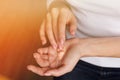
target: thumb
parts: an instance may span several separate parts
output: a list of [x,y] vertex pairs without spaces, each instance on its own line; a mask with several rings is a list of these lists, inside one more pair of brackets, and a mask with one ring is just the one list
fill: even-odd
[[75,18],[72,18],[69,25],[70,26],[69,30],[71,35],[74,36],[77,29],[77,22]]
[[57,57],[57,53],[55,49],[50,46],[48,49],[49,61],[51,65],[52,61],[53,63],[54,61]]

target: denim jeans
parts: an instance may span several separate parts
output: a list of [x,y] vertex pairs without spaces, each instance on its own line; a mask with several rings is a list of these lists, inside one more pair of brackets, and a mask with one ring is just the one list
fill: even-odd
[[54,77],[54,80],[120,80],[120,68],[111,68],[101,67],[88,63],[81,60],[80,60],[75,67],[72,72],[71,72],[59,77]]

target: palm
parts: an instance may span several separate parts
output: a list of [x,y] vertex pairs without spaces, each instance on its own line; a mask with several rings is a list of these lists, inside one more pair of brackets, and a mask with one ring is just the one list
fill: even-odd
[[[59,74],[59,71],[54,74],[53,74],[55,77],[58,72],[58,75],[61,75],[66,73],[72,70],[79,60],[80,56],[78,56],[79,54],[78,55],[79,51],[78,53],[79,49],[79,46],[77,46],[78,44],[78,39],[69,39],[71,40],[67,40],[65,43],[64,48],[62,51],[57,52],[57,51],[50,47],[51,53],[47,52],[50,53],[48,55],[49,59],[46,61],[49,61],[47,62],[51,64],[47,65],[47,67],[40,68],[36,67],[36,70],[37,68],[40,72],[41,69],[41,73],[39,72],[39,73],[36,71],[32,71],[35,73],[39,74],[40,75],[44,75],[44,73],[48,73],[52,71],[55,72],[54,70],[57,70],[58,68],[62,68],[58,70],[61,70],[61,74]],[[43,63],[39,63],[41,62],[37,61],[40,66],[43,65],[45,64]],[[51,56],[51,54],[58,55],[56,56]],[[40,58],[41,59],[44,61],[44,59]],[[35,65],[34,68],[35,70]],[[32,68],[31,70],[33,70]],[[51,57],[53,58],[50,58]]]

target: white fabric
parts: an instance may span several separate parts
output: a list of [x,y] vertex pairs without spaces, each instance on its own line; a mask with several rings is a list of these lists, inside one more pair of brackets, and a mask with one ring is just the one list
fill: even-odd
[[[105,37],[120,36],[120,0],[65,0],[71,5],[72,9],[72,10],[78,20],[78,28],[76,36],[81,38],[92,37]],[[92,63],[92,64],[104,67],[120,67],[120,58],[116,58],[100,57],[85,57],[87,58],[83,58],[81,59],[87,62]],[[68,37],[70,37],[69,35]]]

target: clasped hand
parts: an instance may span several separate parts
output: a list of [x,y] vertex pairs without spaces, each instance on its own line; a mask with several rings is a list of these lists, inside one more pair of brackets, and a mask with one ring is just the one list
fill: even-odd
[[44,76],[60,76],[72,71],[75,66],[79,60],[81,56],[80,53],[80,46],[79,39],[74,38],[76,39],[71,39],[66,41],[64,46],[64,50],[60,51],[59,52],[55,50],[52,46],[47,47],[38,49],[38,52],[36,53],[34,53],[34,57],[36,61],[39,65],[39,67],[33,65],[29,65],[28,68],[31,71],[39,75]]
[[80,55],[77,53],[81,53],[79,51],[78,42],[79,44],[79,39],[72,39],[65,41],[66,39],[65,35],[66,27],[69,26],[69,30],[70,34],[74,36],[75,34],[76,28],[77,30],[76,23],[77,25],[76,19],[74,15],[70,9],[66,7],[64,8],[54,8],[49,12],[47,14],[45,19],[44,19],[40,28],[40,38],[42,42],[43,45],[47,43],[47,39],[46,41],[47,37],[50,43],[50,46],[43,48],[38,49],[38,52],[33,54],[36,61],[39,65],[39,67],[32,65],[28,66],[28,69],[37,74],[43,76],[60,76],[71,71],[77,63],[80,58]]

